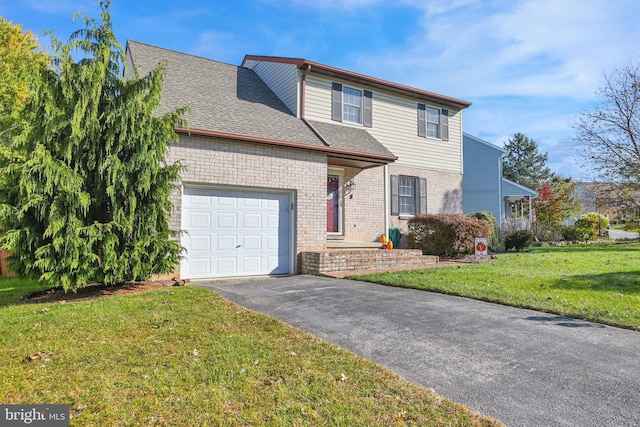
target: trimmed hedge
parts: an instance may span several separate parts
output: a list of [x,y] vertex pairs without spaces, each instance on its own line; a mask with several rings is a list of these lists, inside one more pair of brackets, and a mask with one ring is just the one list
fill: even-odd
[[592,234],[590,230],[582,227],[572,226],[567,226],[562,229],[563,239],[567,241],[587,241],[592,239]]
[[513,233],[509,235],[505,238],[505,250],[507,251],[512,248],[518,251],[526,249],[531,245],[533,241],[533,237],[532,233],[528,230],[521,230]]
[[424,255],[455,256],[474,252],[475,238],[488,238],[490,233],[489,224],[485,221],[460,215],[431,214],[429,215],[418,215],[408,221],[408,243],[411,248],[421,249]]

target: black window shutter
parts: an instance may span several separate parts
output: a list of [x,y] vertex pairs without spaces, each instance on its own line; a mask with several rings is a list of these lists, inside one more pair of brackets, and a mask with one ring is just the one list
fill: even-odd
[[395,175],[390,176],[391,198],[391,215],[395,216],[399,215],[399,176]]
[[332,120],[337,121],[342,121],[342,84],[333,82],[332,85]]
[[418,209],[418,214],[427,214],[427,180],[424,178],[419,178],[417,183]]
[[372,92],[364,89],[363,94],[364,94],[363,101],[363,127],[372,127]]
[[418,136],[421,137],[426,137],[426,105],[424,104],[420,104],[419,102],[417,111],[418,119]]
[[442,109],[441,112],[441,138],[444,142],[449,140],[448,117],[449,113],[447,109]]

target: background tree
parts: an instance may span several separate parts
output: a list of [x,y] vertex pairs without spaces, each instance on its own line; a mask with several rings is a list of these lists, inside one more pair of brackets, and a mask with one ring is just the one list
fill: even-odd
[[624,199],[618,202],[630,206],[639,204],[640,178],[640,83],[639,66],[629,64],[624,67],[604,76],[604,85],[597,93],[599,100],[592,110],[583,112],[574,124],[577,133],[575,139],[583,151],[586,164],[594,171],[596,179],[615,185],[614,192]]
[[566,178],[553,174],[551,180],[547,181],[537,190],[539,194],[535,204],[536,214],[537,221],[542,221],[554,225],[561,225],[566,219],[575,219],[582,209],[579,199],[575,192],[576,183],[570,178]]
[[575,219],[582,209],[579,199],[576,194],[575,189],[576,184],[570,178],[566,178],[553,174],[552,178],[537,189],[538,193],[538,198],[534,199],[535,215],[536,220],[532,225],[532,230],[536,239],[544,241],[564,240],[563,234],[564,230],[563,224],[566,219]]
[[504,147],[507,152],[503,165],[503,176],[508,179],[531,189],[537,189],[551,177],[551,170],[546,165],[548,158],[548,153],[541,154],[538,149],[537,143],[532,139],[530,139],[521,133],[516,133],[513,137],[508,140]]
[[0,144],[6,144],[8,139],[20,132],[21,127],[25,124],[20,120],[20,112],[31,93],[34,80],[40,67],[45,67],[51,62],[47,53],[37,50],[39,46],[36,39],[31,32],[23,33],[21,26],[13,24],[0,16]]
[[43,281],[73,290],[92,282],[114,283],[147,278],[150,274],[171,272],[176,267],[181,249],[167,226],[171,207],[169,197],[179,176],[180,164],[165,164],[169,144],[177,139],[174,129],[176,124],[182,124],[183,109],[159,117],[154,114],[159,105],[164,69],[159,67],[142,79],[123,80],[124,51],[113,34],[108,1],[103,1],[101,23],[83,15],[84,28],[72,33],[69,43],[63,44],[52,35],[55,69],[41,70],[33,96],[27,100],[23,115],[31,125],[23,130],[0,155],[0,232],[6,233],[4,247],[13,253],[13,268],[19,274],[38,277]]

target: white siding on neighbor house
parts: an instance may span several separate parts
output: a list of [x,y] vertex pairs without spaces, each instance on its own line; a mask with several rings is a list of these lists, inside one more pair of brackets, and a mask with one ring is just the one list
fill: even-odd
[[463,135],[464,164],[463,185],[463,205],[464,213],[469,213],[481,211],[490,211],[499,222],[503,218],[502,207],[501,182],[502,176],[501,170],[502,164],[500,159],[505,151],[497,147],[479,140],[468,135]]
[[250,60],[245,62],[244,66],[253,70],[278,97],[296,117],[299,116],[298,111],[298,68],[293,64],[280,63],[263,61]]
[[[305,117],[310,120],[322,121],[337,124],[331,120],[331,86],[333,81],[359,89],[370,89],[373,93],[373,109],[372,128],[365,128],[368,132],[399,158],[394,164],[458,173],[462,173],[462,112],[453,108],[432,103],[425,104],[437,108],[443,108],[449,110],[449,141],[432,138],[418,137],[417,104],[425,102],[337,79],[331,79],[312,74],[306,74]],[[346,127],[354,125],[343,123]]]

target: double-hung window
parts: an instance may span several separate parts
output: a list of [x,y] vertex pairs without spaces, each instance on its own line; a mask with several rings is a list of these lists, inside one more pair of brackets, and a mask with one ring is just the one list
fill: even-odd
[[331,116],[332,120],[340,122],[360,124],[365,127],[372,127],[372,102],[373,94],[370,90],[351,88],[340,83],[332,82],[332,103]]
[[399,210],[399,215],[414,215],[416,212],[416,178],[412,177],[400,176],[398,186]]
[[344,86],[343,89],[343,121],[361,124],[362,122],[361,116],[362,104],[362,91],[360,90]]
[[418,136],[439,139],[445,141],[449,141],[449,111],[445,109],[441,109],[425,105],[419,103],[417,111],[418,121]]
[[402,216],[410,216],[427,213],[427,196],[426,179],[412,176],[393,175],[390,177],[391,195],[391,215]]
[[441,136],[440,113],[440,109],[430,107],[426,106],[426,136],[434,138],[440,138]]

